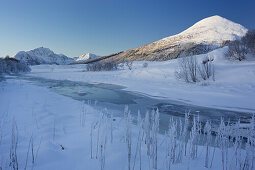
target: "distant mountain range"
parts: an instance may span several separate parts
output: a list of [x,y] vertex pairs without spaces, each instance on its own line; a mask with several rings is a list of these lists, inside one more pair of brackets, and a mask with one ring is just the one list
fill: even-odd
[[74,62],[74,60],[62,54],[56,54],[48,48],[41,47],[28,51],[21,51],[17,53],[14,57],[16,59],[26,63],[29,65],[50,64],[69,64],[73,62]]
[[16,54],[13,58],[28,64],[29,65],[51,64],[54,64],[61,65],[84,61],[97,58],[99,57],[101,57],[94,54],[88,53],[82,55],[78,57],[70,58],[62,54],[56,54],[51,50],[48,48],[41,47],[28,51],[21,51]]

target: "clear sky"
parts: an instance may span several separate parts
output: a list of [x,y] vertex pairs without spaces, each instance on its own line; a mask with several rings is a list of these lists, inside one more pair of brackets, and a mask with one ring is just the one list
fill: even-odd
[[58,53],[62,53],[70,57],[74,57],[89,52],[99,55],[105,55],[143,45],[180,32],[186,29],[201,19],[214,15],[219,15],[238,23],[250,29],[255,27],[255,0],[174,0],[79,0],[0,0],[0,57],[8,55],[13,56],[19,51],[23,50],[25,51],[39,47],[47,47]]

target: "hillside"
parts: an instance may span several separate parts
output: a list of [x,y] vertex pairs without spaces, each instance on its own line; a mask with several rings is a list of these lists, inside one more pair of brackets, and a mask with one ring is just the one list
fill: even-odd
[[119,62],[128,60],[129,61],[139,61],[143,60],[152,61],[162,61],[176,58],[184,56],[188,56],[202,54],[206,53],[220,47],[225,46],[228,41],[234,40],[246,35],[247,29],[240,25],[224,18],[219,16],[213,16],[204,19],[198,22],[186,30],[176,35],[164,38],[158,41],[136,48],[125,51],[113,57],[102,60],[105,61],[109,61],[113,60]]

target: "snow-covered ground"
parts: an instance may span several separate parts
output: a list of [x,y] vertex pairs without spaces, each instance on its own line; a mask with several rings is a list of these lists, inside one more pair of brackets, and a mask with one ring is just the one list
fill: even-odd
[[[95,170],[99,169],[114,170],[123,170],[128,169],[128,153],[126,140],[128,132],[132,136],[131,149],[131,167],[138,170],[140,165],[139,156],[137,148],[139,141],[142,141],[141,150],[141,163],[142,169],[147,170],[152,168],[152,160],[148,159],[144,133],[142,132],[139,140],[139,126],[132,125],[129,127],[123,118],[114,118],[110,116],[110,112],[104,113],[91,106],[64,96],[59,95],[44,87],[35,86],[24,80],[8,80],[4,82],[0,82],[0,101],[1,105],[0,110],[0,135],[0,165],[1,169],[11,169],[10,165],[15,167],[15,161],[17,157],[19,169],[34,169],[43,170],[47,169],[76,170],[82,169]],[[205,148],[198,147],[197,157],[193,160],[188,156],[184,157],[181,163],[176,163],[171,165],[171,169],[184,169],[197,170],[208,169],[204,167],[205,155]],[[166,160],[171,160],[166,149],[175,145],[167,145],[168,137],[157,134],[158,156],[158,169],[168,169]],[[209,160],[209,167],[212,159],[213,161],[211,169],[217,170],[221,168],[221,161],[220,150],[216,149],[214,156],[213,147],[209,147],[210,151]],[[12,149],[11,159],[9,156],[11,146],[15,146],[15,141],[17,141],[17,149]],[[176,153],[180,151],[180,147],[185,145],[176,145]],[[229,156],[234,156],[232,150],[228,150]],[[231,165],[233,160],[231,159],[227,165]],[[242,162],[245,157],[240,155]],[[126,130],[128,126],[130,131]],[[92,150],[92,159],[91,156],[91,148]]]
[[188,84],[180,80],[176,80],[175,72],[178,66],[178,59],[161,62],[147,62],[149,67],[145,68],[143,66],[143,62],[134,62],[132,71],[126,68],[122,70],[103,72],[86,72],[85,65],[44,65],[32,66],[32,72],[28,75],[39,77],[62,80],[81,81],[91,83],[105,83],[125,86],[126,90],[139,92],[156,97],[166,97],[172,100],[176,100],[201,106],[205,106],[232,110],[243,111],[251,113],[255,113],[255,107],[254,103],[255,95],[255,60],[250,59],[240,62],[227,60],[224,56],[227,47],[218,49],[206,54],[194,56],[200,61],[207,56],[214,58],[213,63],[215,67],[215,81],[204,81],[194,84]]
[[[189,132],[184,133],[187,127],[180,123],[172,122],[167,135],[158,134],[157,111],[150,115],[155,116],[150,123],[149,119],[142,117],[136,125],[130,122],[136,122],[138,118],[130,119],[128,112],[122,113],[124,117],[112,117],[111,109],[103,110],[93,104],[89,105],[65,96],[60,95],[45,87],[39,87],[26,80],[13,78],[0,82],[0,169],[9,169],[16,166],[18,161],[19,169],[57,169],[66,170],[73,169],[77,170],[82,169],[128,170],[128,155],[130,155],[130,169],[140,169],[140,161],[142,169],[147,170],[152,169],[155,165],[159,170],[168,169],[181,169],[200,170],[205,169],[206,147],[196,145],[210,141],[210,145],[214,145],[210,136],[199,137],[200,129],[198,124]],[[165,97],[171,99],[199,105],[243,111],[254,113],[255,83],[255,62],[252,58],[241,62],[225,60],[223,54],[227,48],[223,48],[208,53],[210,54],[195,56],[200,61],[206,56],[214,58],[215,74],[215,81],[211,80],[194,84],[188,84],[175,78],[175,71],[178,66],[179,59],[162,62],[148,62],[148,67],[143,67],[144,62],[134,62],[132,70],[125,68],[121,70],[105,72],[86,72],[85,65],[43,65],[33,66],[29,76],[41,77],[51,79],[79,81],[91,83],[107,83],[125,86],[127,90],[139,92],[158,98]],[[230,169],[245,166],[245,162],[250,165],[250,169],[255,158],[254,153],[254,129],[248,132],[250,142],[246,146],[246,150],[241,149],[240,143],[236,142],[234,147],[226,148],[230,145],[227,141],[229,134],[239,137],[240,124],[232,129],[222,124],[219,131],[222,136],[218,136],[219,145],[222,149],[209,146],[208,164],[215,170],[222,169],[222,152],[224,155],[225,165]],[[185,142],[176,139],[190,137],[187,147]],[[152,164],[156,157],[157,165]],[[184,148],[188,153],[184,154]]]

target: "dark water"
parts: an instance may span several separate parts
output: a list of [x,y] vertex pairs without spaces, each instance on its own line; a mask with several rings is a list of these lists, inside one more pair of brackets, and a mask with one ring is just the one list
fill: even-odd
[[167,130],[170,117],[171,118],[184,120],[185,113],[190,112],[191,116],[199,115],[201,121],[204,122],[207,120],[211,121],[213,125],[219,124],[221,118],[227,121],[230,120],[230,122],[235,122],[239,119],[241,119],[241,122],[247,122],[251,115],[247,113],[243,113],[234,111],[218,109],[197,106],[177,101],[173,101],[162,98],[154,98],[150,96],[146,95],[123,90],[124,87],[115,85],[105,84],[90,84],[82,82],[77,82],[66,80],[55,80],[40,78],[32,77],[20,76],[16,78],[26,80],[33,84],[50,88],[53,91],[59,94],[70,97],[76,100],[83,101],[96,106],[96,108],[101,109],[107,108],[115,116],[123,116],[123,111],[125,106],[127,105],[131,111],[131,112],[135,117],[139,109],[143,117],[147,111],[158,108],[160,113],[160,132]]

